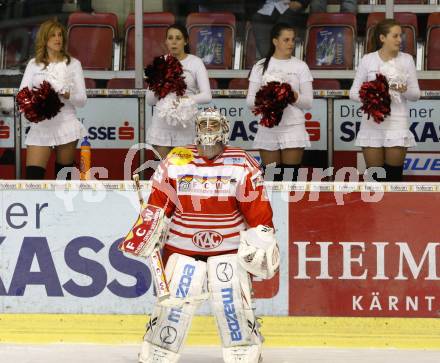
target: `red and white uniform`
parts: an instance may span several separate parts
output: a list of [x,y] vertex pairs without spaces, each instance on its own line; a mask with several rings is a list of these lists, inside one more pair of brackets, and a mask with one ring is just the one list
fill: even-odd
[[267,225],[273,228],[272,219],[272,210],[264,190],[262,174],[258,164],[251,156],[241,149],[226,146],[221,154],[211,160],[200,156],[195,146],[187,146],[190,158],[181,159],[169,156],[160,164],[153,177],[152,191],[148,203],[165,209],[165,213],[171,220],[165,249],[187,255],[215,255],[238,249],[240,238],[240,231],[260,225]]

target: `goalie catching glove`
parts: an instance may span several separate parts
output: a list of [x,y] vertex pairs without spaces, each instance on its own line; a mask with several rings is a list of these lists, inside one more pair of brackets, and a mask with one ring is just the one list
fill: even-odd
[[118,249],[124,252],[138,256],[147,257],[151,255],[156,245],[162,246],[167,229],[167,226],[164,215],[164,211],[163,209],[150,204],[143,204],[140,214],[136,222],[130,231],[121,243],[119,244]]
[[240,232],[240,245],[238,251],[238,259],[241,266],[247,271],[253,275],[266,279],[272,278],[278,270],[280,262],[280,254],[278,244],[275,238],[274,229],[267,226],[259,225],[256,227]]

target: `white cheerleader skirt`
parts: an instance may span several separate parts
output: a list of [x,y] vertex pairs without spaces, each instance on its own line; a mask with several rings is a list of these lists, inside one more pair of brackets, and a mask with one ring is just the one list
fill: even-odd
[[63,118],[61,113],[54,118],[37,123],[31,123],[30,129],[26,137],[25,142],[26,145],[43,146],[54,146],[67,144],[80,139],[88,135],[87,131],[82,123],[77,119],[73,117],[69,119]]
[[190,144],[194,144],[196,134],[195,131],[195,124],[191,126],[185,127],[179,125],[173,126],[168,125],[166,122],[160,120],[153,117],[153,121],[151,127],[147,131],[146,139],[147,143],[157,146],[166,146],[170,147],[181,146]]
[[380,124],[375,123],[372,119],[363,119],[355,143],[356,146],[365,147],[402,147],[409,148],[417,145],[413,134],[405,124],[398,128],[389,128],[390,123],[386,120]]
[[290,148],[305,148],[311,146],[310,139],[304,123],[300,124],[288,125],[279,125],[272,128],[265,127],[261,125],[258,125],[258,130],[254,140],[253,147],[255,149],[259,149],[272,151]]

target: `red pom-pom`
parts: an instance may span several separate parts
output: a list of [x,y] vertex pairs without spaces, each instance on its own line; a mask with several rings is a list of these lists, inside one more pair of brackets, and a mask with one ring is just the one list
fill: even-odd
[[64,104],[60,100],[57,94],[48,81],[44,81],[39,88],[35,88],[31,91],[27,86],[18,92],[16,99],[19,109],[30,122],[37,123],[47,119],[51,119],[57,115]]
[[287,105],[296,102],[295,95],[291,87],[288,83],[283,83],[272,81],[274,82],[269,82],[258,90],[255,99],[255,106],[253,112],[256,115],[262,114],[260,124],[266,127],[271,128],[279,124],[281,120],[283,112]]
[[389,85],[385,76],[381,74],[376,74],[376,79],[372,81],[363,83],[360,89],[359,94],[362,104],[361,109],[368,115],[368,119],[372,116],[375,122],[379,123],[383,122],[386,116],[390,115],[391,109],[391,98],[389,92]]
[[149,90],[150,88],[160,100],[172,92],[175,92],[177,96],[183,96],[187,87],[183,77],[183,68],[178,59],[171,55],[163,55],[158,57],[154,58],[153,63],[145,68],[146,82]]

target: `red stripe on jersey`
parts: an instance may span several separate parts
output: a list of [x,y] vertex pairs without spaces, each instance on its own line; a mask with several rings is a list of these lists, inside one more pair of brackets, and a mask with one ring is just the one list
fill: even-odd
[[179,210],[175,212],[176,215],[182,218],[191,217],[197,217],[202,218],[206,217],[209,218],[222,219],[231,218],[242,215],[239,211],[235,210],[234,211],[230,213],[216,214],[193,213],[184,213]]
[[193,218],[195,217],[190,218],[182,217],[175,215],[174,218],[177,218],[181,221],[186,222],[184,221],[193,222],[202,222],[221,223],[234,222],[238,220],[243,218],[241,216],[237,216],[233,218],[227,218],[221,219],[215,218]]
[[222,251],[224,250],[218,251],[202,251],[188,250],[176,248],[175,246],[170,246],[172,245],[165,244],[164,248],[164,252],[167,256],[173,253],[177,253],[188,256],[214,256],[226,254],[230,254],[237,253],[237,249]]
[[186,224],[178,221],[175,220],[177,219],[173,219],[172,222],[173,223],[180,226],[187,228],[194,229],[200,228],[201,229],[228,229],[236,227],[244,223],[243,219],[241,219],[237,222],[233,224],[221,225],[217,224],[209,225]]

